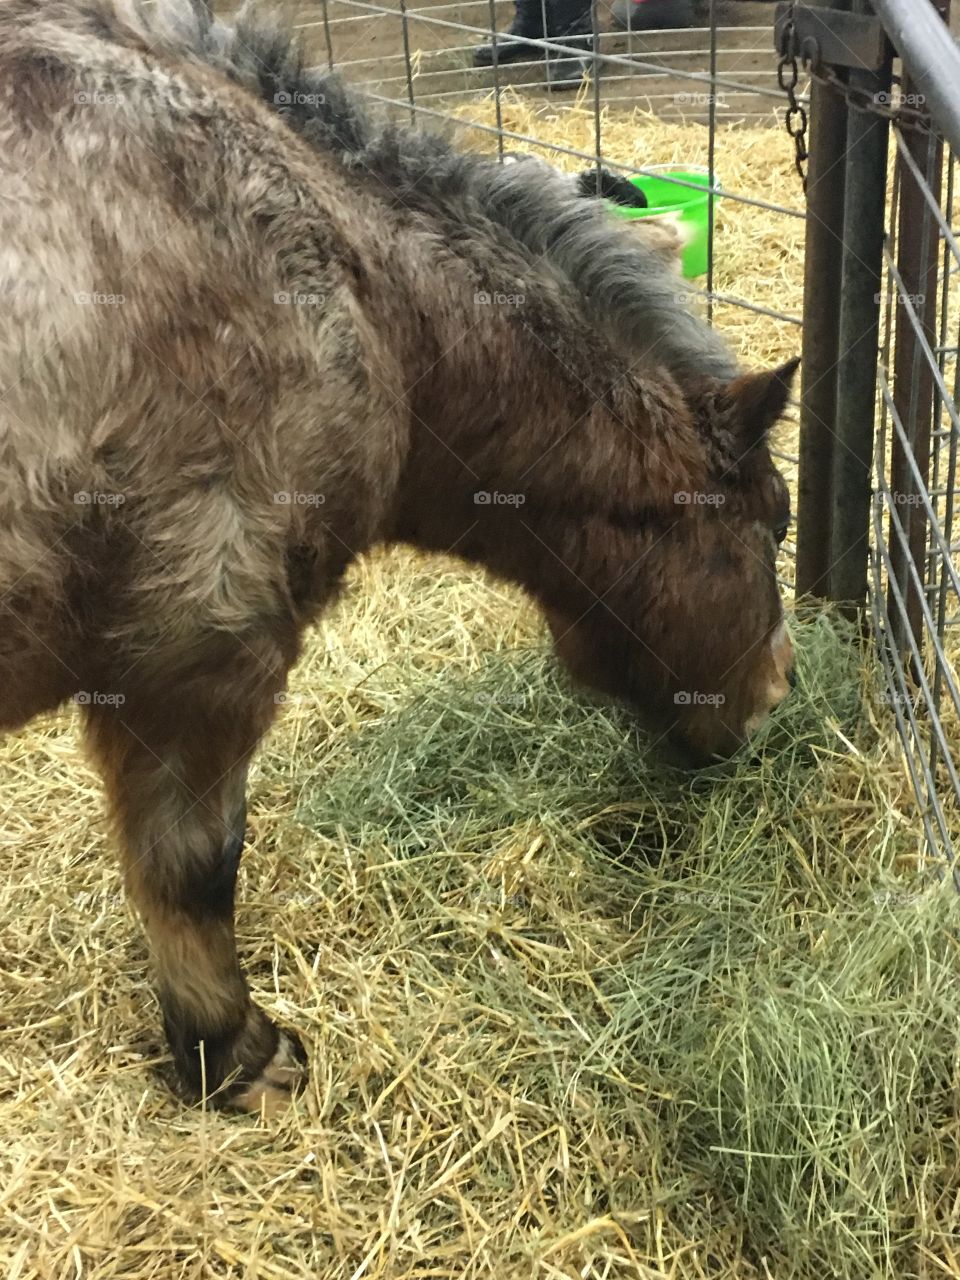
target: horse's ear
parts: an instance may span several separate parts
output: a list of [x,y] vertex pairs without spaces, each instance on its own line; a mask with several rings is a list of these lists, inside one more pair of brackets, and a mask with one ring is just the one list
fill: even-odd
[[753,447],[761,441],[782,415],[790,395],[793,379],[800,362],[799,358],[795,358],[774,369],[745,374],[729,383],[725,389],[725,397],[731,404],[736,421],[735,427],[748,447]]

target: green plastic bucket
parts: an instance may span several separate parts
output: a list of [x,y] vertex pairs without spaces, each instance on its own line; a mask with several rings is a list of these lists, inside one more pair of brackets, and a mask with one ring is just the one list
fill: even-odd
[[[710,184],[708,172],[702,169],[682,170],[670,167],[650,166],[661,169],[664,176],[637,175],[628,180],[643,192],[649,202],[646,208],[630,208],[607,201],[607,207],[614,216],[628,221],[653,217],[669,220],[678,226],[685,241],[681,254],[681,267],[683,276],[689,279],[705,274],[708,269],[708,257],[710,202],[708,188]],[[667,180],[668,176],[696,186],[682,186]],[[715,192],[714,201],[720,197]]]

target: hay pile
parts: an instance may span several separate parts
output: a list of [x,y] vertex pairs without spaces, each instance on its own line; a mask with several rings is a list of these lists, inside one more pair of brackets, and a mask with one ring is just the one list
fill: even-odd
[[6,743],[0,757],[8,874],[0,900],[4,955],[0,1180],[4,1205],[0,1262],[9,1277],[278,1277],[842,1276],[950,1274],[959,1159],[956,900],[914,879],[918,837],[895,744],[875,729],[855,646],[824,617],[800,623],[800,688],[755,760],[703,777],[679,779],[644,757],[624,716],[572,697],[541,650],[538,624],[518,597],[458,568],[398,553],[358,567],[357,595],[320,629],[254,775],[239,940],[262,1001],[308,1036],[315,1074],[295,1114],[271,1127],[182,1110],[163,1088],[156,1008],[144,978],[141,938],[121,903],[92,780],[77,764],[70,718],[53,719]]
[[[350,596],[316,633],[252,777],[238,939],[259,999],[304,1034],[312,1055],[311,1087],[292,1114],[268,1126],[184,1109],[164,1090],[164,1054],[139,931],[121,901],[94,778],[81,765],[71,716],[53,717],[0,744],[0,841],[8,867],[0,885],[0,1206],[0,1272],[11,1280],[207,1280],[295,1280],[720,1278],[742,1280],[959,1276],[960,1068],[957,902],[918,871],[919,830],[898,748],[852,637],[824,616],[798,620],[800,687],[753,757],[708,776],[678,778],[647,757],[624,715],[572,696],[544,653],[541,625],[521,597],[460,566],[398,552],[357,565]],[[794,252],[758,226],[752,271],[757,281],[796,269]],[[724,175],[757,159],[757,183],[777,181],[750,134],[724,143]],[[755,316],[742,340],[761,364],[777,340]],[[678,155],[693,161],[700,131],[671,128]]]

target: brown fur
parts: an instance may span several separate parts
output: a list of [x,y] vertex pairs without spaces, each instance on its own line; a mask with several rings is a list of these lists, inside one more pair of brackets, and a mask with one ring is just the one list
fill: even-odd
[[[290,1085],[298,1053],[251,1004],[233,942],[233,887],[242,836],[245,766],[272,717],[305,624],[332,599],[346,564],[375,544],[400,540],[457,553],[523,585],[545,608],[561,656],[580,678],[653,714],[701,753],[729,752],[782,694],[791,662],[774,575],[771,531],[785,516],[786,491],[770,460],[764,434],[782,410],[792,369],[722,383],[707,376],[679,381],[646,350],[630,363],[595,324],[567,274],[507,235],[452,239],[444,224],[388,198],[379,182],[299,138],[273,111],[118,0],[0,0],[0,142],[6,189],[0,205],[0,604],[0,728],[12,729],[74,695],[85,704],[87,738],[105,779],[121,842],[126,882],[151,940],[168,1034],[185,1083],[245,1106],[260,1106]],[[476,303],[478,291],[525,295],[518,306]],[[476,501],[477,493],[520,494],[523,504]],[[714,495],[713,504],[678,503],[676,494]],[[678,704],[684,690],[726,701]]]

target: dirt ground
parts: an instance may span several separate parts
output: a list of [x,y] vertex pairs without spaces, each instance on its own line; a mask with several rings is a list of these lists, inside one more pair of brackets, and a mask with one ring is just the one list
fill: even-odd
[[[411,91],[416,102],[429,110],[444,112],[458,99],[484,93],[495,85],[492,71],[474,69],[471,52],[491,26],[489,0],[438,0],[406,8],[406,31],[412,74],[409,84],[404,49],[404,23],[398,3],[372,14],[350,0],[328,0],[325,21],[323,4],[301,4],[286,0],[285,11],[302,31],[318,63],[332,60],[346,77],[395,102],[407,102]],[[705,73],[709,66],[709,7],[705,0],[698,0],[694,28],[639,34],[614,31],[609,0],[600,0],[601,52],[609,54],[632,54],[648,64],[635,72],[622,66],[604,68],[603,101],[620,110],[639,104],[665,117],[703,115],[706,109],[706,85],[675,73]],[[776,68],[773,41],[774,4],[743,0],[716,0],[718,72],[732,81],[776,91]],[[780,104],[777,98],[725,91],[720,96],[717,113],[747,117],[770,116]],[[499,81],[527,92],[547,95],[542,61],[501,68]],[[509,25],[513,8],[511,0],[495,0],[496,25],[501,32]],[[552,95],[561,102],[570,101],[572,93]]]
[[[274,0],[272,7],[281,9],[302,32],[318,63],[333,62],[346,78],[396,104],[413,101],[425,111],[445,114],[460,101],[487,93],[495,85],[493,71],[473,68],[472,53],[490,29],[492,11],[498,31],[504,31],[511,21],[514,0],[427,0],[401,8],[402,0],[326,0],[304,3],[299,0]],[[710,64],[710,0],[696,0],[693,28],[637,33],[614,30],[610,0],[598,0],[602,54],[630,55],[645,64],[634,69],[607,63],[603,71],[602,98],[611,109],[628,111],[637,105],[666,119],[706,122],[709,85],[687,77],[707,74]],[[774,125],[781,124],[785,99],[777,84],[773,31],[775,0],[712,0],[717,26],[716,71],[724,82],[715,104],[717,119]],[[499,83],[558,102],[572,101],[573,92],[548,92],[542,60],[500,68]],[[951,30],[960,40],[960,4],[953,5]],[[216,6],[226,13],[237,8],[236,0]]]

